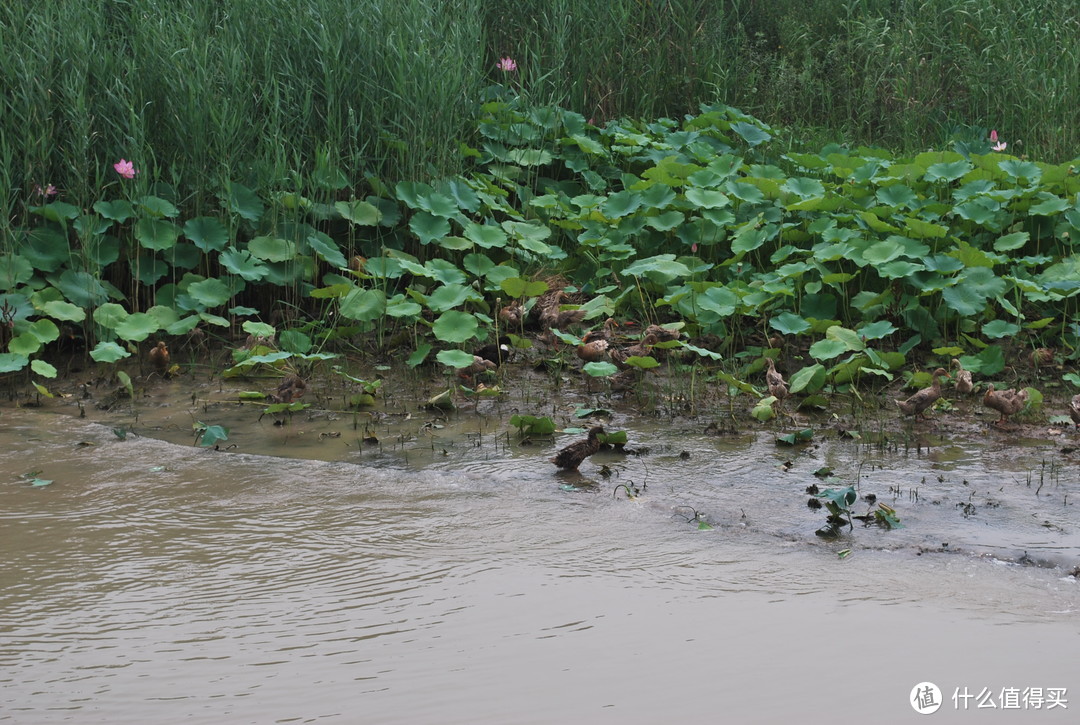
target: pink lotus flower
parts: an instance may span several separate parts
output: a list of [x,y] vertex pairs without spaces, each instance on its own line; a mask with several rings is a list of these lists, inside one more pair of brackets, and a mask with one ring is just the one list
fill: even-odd
[[990,134],[990,140],[993,145],[991,150],[998,151],[1004,151],[1007,146],[1007,142],[999,142],[998,135],[996,130],[992,130]]
[[507,57],[503,57],[498,61],[497,66],[498,69],[504,72],[511,72],[517,70],[517,65],[514,59]]
[[35,183],[33,191],[35,195],[43,196],[49,199],[54,198],[58,192],[56,187],[49,183],[44,189],[39,185]]
[[134,167],[133,163],[122,158],[120,161],[114,164],[114,168],[117,173],[124,178],[129,179],[133,179],[138,172]]

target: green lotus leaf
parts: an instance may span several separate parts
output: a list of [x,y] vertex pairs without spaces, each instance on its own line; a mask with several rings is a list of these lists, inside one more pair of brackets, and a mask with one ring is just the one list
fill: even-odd
[[1034,163],[1027,161],[1022,161],[1014,159],[1008,159],[998,163],[998,167],[1008,175],[1013,180],[1025,179],[1028,183],[1034,185],[1040,180],[1042,173],[1041,169]]
[[646,224],[650,227],[658,231],[664,232],[669,231],[678,227],[685,222],[684,214],[678,211],[672,210],[646,219]]
[[480,198],[477,194],[469,185],[467,180],[458,178],[452,178],[445,181],[445,184],[440,186],[440,190],[449,195],[454,201],[458,208],[474,213],[480,208],[481,202]]
[[432,329],[437,339],[450,343],[462,343],[476,336],[479,328],[479,322],[474,315],[456,310],[452,310],[443,313],[435,320]]
[[137,312],[129,315],[115,327],[116,334],[122,339],[136,342],[144,340],[159,329],[158,321],[154,316],[146,313]]
[[339,304],[340,314],[346,318],[363,322],[371,322],[380,317],[386,310],[386,296],[381,290],[365,289],[355,289],[342,298]]
[[444,284],[438,288],[428,296],[427,303],[430,309],[437,312],[443,312],[457,307],[472,296],[473,290],[469,287],[459,284]]
[[385,313],[391,317],[400,318],[415,317],[419,316],[422,311],[422,307],[418,304],[405,298],[405,296],[400,294],[387,301]]
[[426,183],[413,181],[402,181],[397,184],[395,188],[395,197],[411,209],[421,209],[420,197],[426,195],[433,193],[434,189]]
[[733,254],[743,254],[761,247],[769,238],[770,234],[776,231],[775,226],[770,224],[759,227],[756,220],[751,220],[741,226],[732,239],[731,250]]
[[156,196],[148,195],[138,201],[138,206],[152,217],[157,218],[173,218],[179,215],[179,209],[170,202]]
[[46,303],[43,307],[43,312],[53,318],[61,321],[78,322],[82,322],[86,316],[86,311],[82,308],[65,301],[58,301],[54,300]]
[[423,363],[432,348],[432,345],[428,343],[421,343],[413,353],[407,358],[406,362],[410,367],[414,368]]
[[602,362],[592,362],[586,363],[583,367],[583,371],[587,374],[593,377],[608,377],[617,373],[619,369],[612,363],[604,361]]
[[739,121],[731,124],[730,129],[741,137],[750,147],[754,147],[768,141],[772,138],[771,134],[756,125],[742,121]]
[[640,194],[640,198],[643,205],[655,209],[662,209],[673,203],[677,197],[676,193],[670,186],[660,183],[655,183]]
[[924,179],[930,182],[935,182],[940,181],[951,182],[956,180],[967,174],[973,167],[970,162],[961,159],[956,161],[932,164],[927,169]]
[[1025,231],[1020,231],[1001,236],[994,243],[993,247],[995,251],[1009,251],[1021,248],[1026,245],[1030,238],[1030,233]]
[[795,393],[806,392],[811,393],[819,391],[824,385],[826,378],[826,369],[819,363],[804,367],[791,376],[789,383],[790,393]]
[[472,253],[464,256],[462,260],[462,266],[470,273],[478,277],[483,277],[492,269],[496,266],[494,261],[484,254],[476,253]]
[[19,255],[26,259],[33,265],[34,269],[49,272],[55,271],[71,259],[71,250],[66,236],[54,227],[39,227],[26,234],[18,250]]
[[114,330],[129,314],[123,306],[115,303],[106,303],[95,309],[93,316],[94,321],[99,325],[110,330]]
[[192,241],[202,252],[220,251],[225,248],[229,240],[229,231],[216,219],[211,217],[203,216],[188,220],[183,227],[184,236]]
[[734,196],[743,201],[754,204],[765,201],[765,197],[759,188],[752,184],[744,182],[730,181],[725,184],[725,188]]
[[31,362],[30,366],[33,372],[46,378],[55,378],[57,374],[57,369],[52,365],[40,359],[36,359]]
[[400,277],[404,274],[404,270],[398,260],[388,257],[380,257],[367,260],[364,269],[367,273],[378,279],[396,279]]
[[0,289],[10,290],[29,281],[34,276],[34,269],[29,260],[22,256],[7,254],[0,256]]
[[474,355],[461,350],[453,349],[449,350],[442,350],[436,355],[436,359],[441,363],[449,367],[458,368],[463,368],[473,364],[474,360]]
[[1002,320],[994,320],[985,324],[982,328],[982,332],[984,336],[990,339],[999,339],[1005,337],[1012,337],[1016,335],[1020,329],[1019,325]]
[[189,285],[186,292],[199,303],[208,308],[213,308],[226,304],[232,296],[230,288],[222,281],[216,278],[209,278]]
[[784,191],[794,194],[802,198],[808,198],[823,197],[825,194],[825,187],[819,180],[803,177],[790,177],[780,188]]
[[248,281],[260,281],[269,274],[269,267],[260,263],[248,250],[238,250],[234,248],[229,248],[219,254],[219,261],[226,270],[243,278]]
[[454,217],[459,213],[459,209],[452,199],[445,195],[437,192],[431,192],[418,195],[417,202],[420,209],[438,217],[449,219]]
[[55,285],[64,295],[68,300],[78,306],[86,308],[94,307],[105,302],[108,298],[108,293],[99,279],[87,272],[68,269],[63,272]]
[[23,369],[29,364],[29,360],[28,356],[16,353],[0,353],[0,373],[16,372]]
[[180,227],[169,221],[158,219],[141,219],[136,222],[133,230],[133,234],[143,248],[154,250],[163,250],[170,249],[176,242],[181,232]]
[[898,330],[889,320],[880,320],[860,327],[855,334],[860,338],[868,340],[880,339],[889,336]]
[[272,338],[276,333],[275,328],[269,324],[252,320],[245,320],[242,325],[242,330],[255,337]]
[[94,203],[93,208],[96,212],[107,219],[121,223],[135,216],[135,211],[133,206],[126,200],[116,200],[114,201],[99,201]]
[[80,209],[70,204],[63,202],[54,202],[43,206],[31,207],[29,211],[42,217],[50,221],[63,225],[68,221],[77,218],[80,213]]
[[547,283],[541,280],[529,281],[519,277],[510,277],[500,281],[499,286],[508,295],[513,298],[534,297],[541,295],[548,291],[548,287]]
[[654,358],[650,356],[629,356],[624,361],[626,365],[640,369],[646,370],[658,367],[660,363]]
[[349,201],[339,201],[335,203],[334,207],[342,217],[353,224],[368,226],[377,225],[382,217],[380,210],[371,203],[354,199]]
[[26,332],[34,336],[37,340],[43,344],[49,343],[59,339],[60,335],[59,329],[53,321],[48,319],[43,318],[35,321],[26,328]]
[[462,284],[467,280],[467,276],[451,262],[443,259],[434,259],[426,261],[424,267],[428,272],[428,276],[444,284]]
[[293,330],[284,330],[278,337],[278,343],[282,350],[302,355],[310,352],[313,346],[313,341],[309,336],[299,331]]
[[28,332],[14,336],[8,343],[8,350],[11,353],[28,357],[38,352],[43,347],[43,343],[34,335]]
[[264,213],[264,205],[256,193],[247,187],[235,182],[227,182],[225,191],[226,195],[226,203],[229,210],[252,222],[258,221]]
[[464,228],[464,236],[482,248],[501,248],[506,246],[508,242],[508,237],[504,230],[499,227],[490,225],[483,225],[472,222],[468,222]]
[[687,201],[703,209],[717,209],[729,206],[731,202],[729,197],[722,192],[714,189],[706,189],[694,187],[687,189],[685,194]]
[[602,203],[600,208],[602,213],[610,219],[617,219],[631,214],[637,210],[642,204],[642,200],[639,194],[633,191],[625,190],[611,195]]
[[1072,207],[1072,204],[1067,200],[1046,192],[1040,192],[1037,196],[1040,202],[1031,206],[1027,212],[1032,215],[1041,215],[1048,216],[1058,214]]
[[751,416],[763,423],[775,417],[776,415],[773,405],[778,399],[774,396],[770,395],[759,400],[754,406],[751,411]]
[[474,248],[474,243],[465,237],[450,235],[437,240],[438,245],[442,248],[454,251],[462,251]]
[[296,245],[286,239],[266,236],[259,236],[254,238],[249,242],[248,249],[254,257],[271,262],[285,262],[293,259],[296,255]]
[[169,273],[170,267],[165,261],[150,254],[144,252],[139,255],[136,266],[135,264],[132,270],[138,280],[144,285],[151,286],[159,280]]
[[785,312],[771,318],[769,323],[772,328],[783,334],[800,334],[806,332],[811,329],[811,324],[801,317],[789,312]]
[[446,219],[421,210],[416,212],[409,221],[409,228],[418,238],[422,244],[429,244],[445,236],[450,234],[451,228],[449,223]]

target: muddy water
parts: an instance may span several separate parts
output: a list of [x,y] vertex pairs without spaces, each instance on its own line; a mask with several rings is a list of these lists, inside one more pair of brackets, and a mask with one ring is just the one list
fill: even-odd
[[[1080,493],[1075,462],[1047,441],[952,440],[938,433],[889,442],[821,436],[809,446],[777,447],[771,431],[709,436],[698,423],[636,419],[613,412],[608,426],[628,430],[633,454],[600,453],[576,475],[558,475],[544,459],[570,436],[525,445],[505,431],[508,411],[491,407],[439,417],[392,404],[363,421],[309,410],[280,426],[236,406],[205,401],[185,407],[175,395],[165,403],[79,419],[53,409],[4,411],[0,431],[0,537],[5,562],[0,581],[0,722],[655,723],[690,717],[736,722],[907,722],[916,715],[907,702],[912,686],[930,679],[946,693],[938,720],[985,722],[986,711],[958,709],[950,697],[958,689],[1069,688],[1070,709],[1014,710],[1007,722],[1070,722],[1080,704],[1080,676],[1075,665],[1080,584],[1067,572],[1080,561]],[[825,515],[806,506],[806,486],[857,484],[896,508],[904,529],[857,526],[835,542],[814,536]],[[192,419],[231,426],[230,451],[190,447]],[[826,465],[837,475],[830,485],[812,474]],[[36,487],[24,476],[32,472],[53,484]],[[122,440],[111,430],[119,425],[135,431]]]

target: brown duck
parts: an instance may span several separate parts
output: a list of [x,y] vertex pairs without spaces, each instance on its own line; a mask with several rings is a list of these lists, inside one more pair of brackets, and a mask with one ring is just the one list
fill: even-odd
[[148,354],[148,359],[151,364],[158,373],[163,375],[169,370],[171,357],[167,346],[165,342],[159,341],[155,347],[151,348]]
[[643,339],[635,344],[625,348],[612,350],[611,357],[614,363],[619,367],[623,369],[627,367],[626,360],[631,357],[644,357],[652,355],[652,348],[658,341],[656,335],[650,333],[645,335]]
[[566,470],[576,470],[584,459],[596,453],[600,447],[599,435],[605,432],[601,426],[597,426],[590,429],[587,438],[568,445],[559,451],[551,460],[558,468]]
[[1077,427],[1080,427],[1080,395],[1076,395],[1071,399],[1069,413],[1072,420]]
[[598,362],[607,358],[610,347],[609,341],[600,336],[590,333],[584,337],[581,344],[577,348],[576,353],[578,357],[586,362]]
[[537,303],[539,324],[542,330],[546,331],[552,328],[562,329],[567,326],[581,321],[584,317],[585,311],[580,309],[568,310],[559,309],[568,295],[563,291],[559,290]]
[[651,324],[643,331],[643,337],[650,335],[655,336],[658,342],[668,342],[680,339],[681,335],[680,331],[664,327],[655,324]]
[[291,403],[305,394],[307,386],[304,380],[295,374],[289,374],[281,382],[274,393],[271,393],[268,397],[273,403]]
[[774,361],[771,357],[767,357],[766,360],[767,369],[766,374],[766,381],[770,395],[774,396],[780,403],[789,396],[788,388],[782,374],[776,370]]
[[958,394],[965,395],[969,394],[974,390],[972,372],[963,368],[962,364],[959,360],[954,358],[951,362],[951,368],[956,368],[954,389]]
[[983,401],[985,406],[998,412],[1001,416],[994,424],[1000,425],[1006,422],[1010,416],[1019,412],[1026,404],[1029,396],[1027,390],[1018,391],[1013,389],[996,391],[991,383],[984,396]]
[[905,401],[895,400],[902,413],[925,418],[924,411],[940,398],[942,393],[940,379],[942,377],[948,377],[948,373],[942,368],[937,368],[932,375],[932,383],[929,387],[919,390]]

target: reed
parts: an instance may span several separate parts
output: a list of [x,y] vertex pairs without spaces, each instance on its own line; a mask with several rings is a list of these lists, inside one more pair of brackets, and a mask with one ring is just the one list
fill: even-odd
[[[299,190],[318,199],[364,191],[365,176],[398,179],[437,177],[460,169],[459,142],[474,142],[471,121],[485,85],[509,83],[535,104],[560,103],[600,123],[622,115],[650,119],[695,111],[700,103],[725,102],[814,139],[880,144],[902,153],[997,129],[1016,152],[1052,161],[1074,158],[1080,143],[1080,7],[1072,0],[704,0],[519,0],[513,3],[447,0],[54,0],[1,4],[0,21],[0,213],[7,224],[23,221],[35,185],[55,184],[68,202],[86,208],[114,178],[110,163],[125,157],[195,213],[218,204],[216,196],[227,179],[256,188]],[[494,66],[501,55],[515,58],[519,69],[503,74]]]

